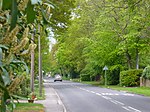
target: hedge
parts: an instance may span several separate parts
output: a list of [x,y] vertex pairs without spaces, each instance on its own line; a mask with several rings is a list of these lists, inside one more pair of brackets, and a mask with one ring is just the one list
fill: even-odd
[[140,78],[142,74],[143,70],[141,69],[136,70],[138,69],[133,69],[129,70],[120,72],[120,85],[123,86],[131,87],[132,86],[139,86],[140,84]]
[[82,74],[80,75],[81,81],[90,81],[90,75],[88,74]]

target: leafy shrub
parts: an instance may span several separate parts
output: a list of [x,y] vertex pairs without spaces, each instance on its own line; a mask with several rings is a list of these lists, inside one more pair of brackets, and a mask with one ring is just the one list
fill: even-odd
[[150,66],[148,66],[144,68],[142,75],[143,78],[150,79]]
[[141,69],[137,70],[135,69],[131,69],[133,70],[122,71],[120,74],[120,85],[123,86],[139,86],[140,84],[140,76],[142,75],[142,71],[144,70]]
[[122,65],[121,65],[117,64],[119,65],[115,65],[111,67],[110,68],[110,69],[108,73],[108,84],[111,85],[115,85],[119,84],[120,71],[123,69]]
[[81,81],[90,81],[90,75],[88,74],[82,74],[80,75]]
[[90,77],[91,81],[95,81],[95,77],[97,77],[95,75],[91,75]]

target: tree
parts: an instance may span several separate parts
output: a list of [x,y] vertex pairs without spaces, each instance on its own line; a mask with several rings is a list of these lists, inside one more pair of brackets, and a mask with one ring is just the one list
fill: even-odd
[[[61,67],[67,64],[67,68],[73,68],[69,65],[72,65],[75,70],[79,73],[99,74],[103,73],[102,69],[104,65],[108,65],[111,69],[113,74],[113,70],[118,70],[118,74],[121,69],[126,69],[124,70],[135,68],[137,69],[143,66],[143,63],[150,63],[146,60],[150,59],[144,54],[149,46],[149,39],[148,37],[149,33],[148,29],[149,23],[149,0],[135,1],[133,0],[129,1],[125,1],[117,0],[119,1],[109,0],[105,0],[101,1],[95,0],[81,1],[77,0],[76,8],[72,12],[73,16],[71,20],[72,24],[68,27],[67,31],[62,34],[58,39],[57,49],[54,50],[57,52],[56,58],[57,62],[58,60],[63,64],[60,64]],[[69,62],[66,64],[63,62]]]

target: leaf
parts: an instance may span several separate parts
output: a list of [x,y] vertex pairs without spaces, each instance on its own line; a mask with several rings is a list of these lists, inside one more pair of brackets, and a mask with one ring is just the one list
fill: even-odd
[[40,5],[43,18],[43,22],[44,24],[48,24],[49,22],[46,16],[43,6],[39,4]]
[[7,91],[6,87],[2,87],[0,84],[0,89],[2,89],[4,91],[1,97],[1,100],[0,107],[3,107],[1,108],[0,109],[1,112],[6,112],[6,102],[9,97],[10,99],[10,96],[8,90]]
[[2,10],[12,9],[11,8],[12,1],[10,0],[2,0],[3,2],[2,6]]
[[9,73],[7,71],[4,67],[1,67],[2,71],[2,78],[5,86],[9,84],[10,84],[11,80],[10,81]]
[[27,100],[28,98],[16,95],[12,95],[13,99],[16,99]]
[[6,112],[6,108],[5,101],[6,101],[4,96],[5,94],[4,92],[1,98],[1,107],[4,107],[2,108],[1,108],[1,112]]
[[36,12],[34,10],[34,5],[31,4],[31,2],[28,2],[28,5],[26,9],[27,17],[27,23],[33,23],[35,18],[36,18]]
[[12,110],[12,112],[13,112],[13,109],[16,108],[16,105],[12,96],[9,98],[11,98]]
[[0,48],[2,48],[8,50],[9,48],[7,46],[0,44]]
[[[29,74],[29,69],[25,62],[23,61],[18,60],[14,60],[9,64],[13,64],[17,66],[18,64],[22,64],[26,72],[26,74]],[[21,67],[21,66],[20,65],[20,67]]]
[[12,16],[11,19],[11,25],[9,26],[11,26],[10,30],[13,30],[11,29],[15,28],[17,21],[18,10],[17,5],[17,1],[16,0],[12,0],[12,4],[11,15]]
[[50,3],[43,3],[46,5],[52,8],[53,9],[57,6],[53,5],[50,1]]

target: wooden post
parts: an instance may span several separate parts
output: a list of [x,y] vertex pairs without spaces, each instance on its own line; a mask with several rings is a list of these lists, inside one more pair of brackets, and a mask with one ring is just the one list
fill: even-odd
[[[34,92],[34,49],[31,49],[31,70],[30,74],[31,74],[30,87],[32,92]],[[34,42],[34,33],[33,31],[31,44],[34,44],[33,40]]]
[[41,44],[40,35],[41,37],[40,32],[40,23],[38,26],[39,37],[38,35],[38,45],[39,57],[38,56],[39,62],[38,60],[39,64],[39,95],[41,98],[42,94],[42,63],[41,58],[42,60],[41,55]]

